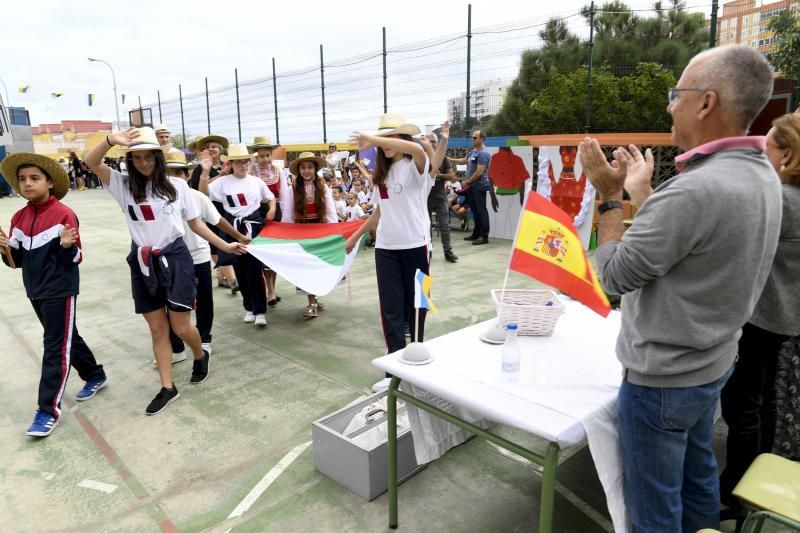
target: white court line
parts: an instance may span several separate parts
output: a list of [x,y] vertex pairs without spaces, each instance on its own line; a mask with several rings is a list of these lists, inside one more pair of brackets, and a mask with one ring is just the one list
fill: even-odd
[[109,494],[113,493],[118,487],[115,485],[87,479],[83,479],[78,485],[80,487],[94,490],[102,492]]
[[228,516],[227,518],[233,518],[238,517],[245,513],[256,501],[263,493],[291,464],[311,443],[311,441],[299,445],[294,448],[288,453],[266,474]]
[[[556,479],[555,484],[556,491],[607,532],[613,532],[614,528],[612,523],[568,488]],[[532,465],[537,472],[543,474],[543,466],[533,463],[527,459],[515,453],[505,449],[489,441],[490,445],[503,455],[515,461]]]

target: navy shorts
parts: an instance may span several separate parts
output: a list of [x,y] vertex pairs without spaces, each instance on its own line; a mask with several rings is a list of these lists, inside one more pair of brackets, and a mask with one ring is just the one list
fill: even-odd
[[[148,313],[166,307],[170,310],[180,312],[189,312],[194,309],[197,290],[197,284],[192,257],[188,249],[184,247],[179,253],[171,256],[170,269],[171,287],[165,287],[159,286],[155,294],[150,294],[141,273],[131,267],[131,284],[134,303],[135,313],[140,314]],[[161,261],[162,257],[155,257],[154,260]]]

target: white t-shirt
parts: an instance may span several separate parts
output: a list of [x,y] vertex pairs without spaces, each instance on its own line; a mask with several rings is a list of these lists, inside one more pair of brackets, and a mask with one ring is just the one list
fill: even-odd
[[151,184],[147,184],[145,201],[137,204],[134,200],[128,186],[129,177],[115,170],[111,169],[110,181],[108,190],[120,206],[125,216],[129,231],[132,239],[137,246],[150,246],[156,248],[163,248],[184,235],[184,220],[192,220],[199,216],[198,211],[190,196],[190,190],[185,181],[179,178],[169,177],[170,182],[177,192],[176,201],[169,203],[159,196],[153,196]]
[[347,218],[345,208],[346,210],[347,204],[344,200],[340,199],[335,201],[335,206],[337,215],[342,218],[346,219]]
[[358,193],[358,204],[363,204],[368,202],[369,198],[367,194],[363,190],[359,192]]
[[[211,261],[211,257],[209,245],[207,241],[195,233],[185,224],[185,233],[183,238],[192,256],[195,265]],[[203,221],[214,226],[218,224],[221,216],[211,201],[205,194],[193,189],[189,189],[192,200],[198,210],[199,216]]]
[[226,212],[236,217],[242,217],[247,216],[258,210],[262,201],[267,201],[275,198],[264,182],[255,176],[247,175],[241,179],[230,174],[214,180],[209,186],[209,196],[211,200],[222,203]]
[[427,198],[434,182],[429,171],[430,164],[426,156],[423,174],[419,172],[413,159],[403,159],[392,164],[386,177],[385,185],[379,188],[379,193],[376,198],[376,205],[380,205],[380,218],[377,229],[376,248],[395,250],[417,248],[430,243],[430,220],[427,208]]
[[363,210],[360,205],[357,204],[353,206],[348,206],[345,208],[346,220],[349,221],[358,220],[362,218],[365,214]]

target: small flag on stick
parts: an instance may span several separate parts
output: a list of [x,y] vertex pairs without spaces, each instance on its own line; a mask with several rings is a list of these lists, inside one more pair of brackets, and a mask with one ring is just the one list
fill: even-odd
[[64,93],[56,92],[52,92],[51,95],[54,98],[58,98],[62,96],[63,96]]
[[29,91],[30,87],[31,86],[23,86],[18,88],[18,92],[21,93],[26,93]]
[[95,94],[89,93],[88,96],[88,104],[89,106],[93,106],[94,101],[95,97]]
[[429,309],[434,312],[438,311],[431,299],[430,294],[432,282],[432,278],[421,271],[418,268],[415,273],[415,308],[419,309],[422,308]]
[[123,93],[121,96],[121,102],[124,106],[126,98],[126,94]]

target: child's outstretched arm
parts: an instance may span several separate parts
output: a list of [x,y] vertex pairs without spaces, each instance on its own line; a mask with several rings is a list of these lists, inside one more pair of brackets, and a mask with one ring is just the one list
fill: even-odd
[[102,141],[91,149],[84,159],[84,163],[100,178],[104,186],[108,187],[110,182],[111,168],[104,163],[103,159],[106,153],[115,145],[130,146],[139,135],[139,130],[136,128],[129,128],[122,131],[112,133],[106,137],[106,140]]
[[425,162],[427,157],[423,148],[416,142],[395,138],[371,135],[358,132],[354,132],[349,139],[350,142],[358,144],[359,149],[374,146],[385,149],[390,149],[405,154],[410,155],[413,159],[419,173],[425,173]]

